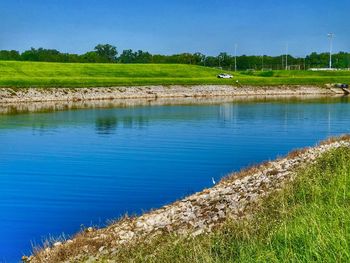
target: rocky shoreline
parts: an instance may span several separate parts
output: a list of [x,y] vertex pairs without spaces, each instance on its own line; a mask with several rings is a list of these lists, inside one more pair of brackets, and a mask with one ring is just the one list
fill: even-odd
[[103,100],[148,98],[150,99],[161,98],[175,98],[198,97],[222,97],[243,96],[290,95],[294,96],[303,95],[325,95],[346,94],[343,90],[326,86],[322,87],[314,86],[304,86],[300,85],[292,86],[245,86],[239,87],[228,85],[206,85],[184,86],[175,85],[173,86],[142,86],[120,87],[72,88],[0,88],[0,104],[24,102],[38,102],[61,101],[80,101]]
[[288,156],[247,169],[230,175],[214,186],[169,205],[135,218],[125,218],[116,222],[105,228],[99,229],[88,228],[71,239],[63,242],[57,242],[40,250],[33,256],[23,258],[23,262],[79,262],[87,258],[92,261],[103,257],[112,257],[116,254],[119,247],[128,244],[135,244],[149,240],[153,237],[167,233],[196,236],[205,233],[210,232],[228,219],[238,220],[247,216],[262,198],[282,188],[284,184],[292,180],[296,174],[297,169],[313,162],[327,151],[343,146],[350,147],[350,135],[335,139],[330,139],[314,147],[292,152]]

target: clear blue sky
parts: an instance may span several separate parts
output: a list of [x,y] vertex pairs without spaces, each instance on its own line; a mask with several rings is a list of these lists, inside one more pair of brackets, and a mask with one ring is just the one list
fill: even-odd
[[22,51],[31,47],[54,48],[64,52],[81,53],[91,50],[97,43],[109,43],[117,46],[119,51],[130,48],[135,50],[140,49],[154,53],[167,54],[185,52],[201,52],[205,54],[214,55],[222,51],[234,53],[234,43],[238,43],[238,54],[264,54],[275,55],[283,52],[288,41],[290,53],[299,57],[313,51],[328,51],[327,32],[334,32],[336,36],[334,46],[335,51],[350,51],[350,30],[348,13],[350,9],[349,0],[248,0],[0,0],[0,49],[14,49]]

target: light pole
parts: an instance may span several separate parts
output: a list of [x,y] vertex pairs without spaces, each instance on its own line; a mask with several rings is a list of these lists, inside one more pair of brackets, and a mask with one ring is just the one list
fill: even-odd
[[329,69],[332,69],[332,57],[333,41],[334,35],[333,33],[329,33],[328,36],[328,37],[330,40],[330,44],[329,59]]
[[235,44],[235,56],[234,60],[235,64],[235,71],[237,71],[237,44]]

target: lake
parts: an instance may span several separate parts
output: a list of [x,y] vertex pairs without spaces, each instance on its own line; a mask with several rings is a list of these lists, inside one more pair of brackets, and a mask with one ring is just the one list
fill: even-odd
[[350,99],[346,97],[332,98],[284,98],[195,100],[189,99],[169,101],[114,102],[84,103],[80,105],[69,105],[57,103],[52,105],[38,104],[3,106],[0,115],[0,262],[18,262],[21,256],[30,253],[32,245],[39,245],[46,239],[65,233],[66,237],[84,227],[106,225],[106,220],[120,217],[126,214],[135,215],[153,208],[157,208],[212,185],[212,177],[217,181],[232,171],[283,155],[296,148],[313,145],[329,136],[350,133]]

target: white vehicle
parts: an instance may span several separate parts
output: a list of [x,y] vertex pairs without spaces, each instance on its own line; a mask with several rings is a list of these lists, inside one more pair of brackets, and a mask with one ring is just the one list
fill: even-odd
[[216,77],[224,79],[229,79],[233,78],[233,76],[229,74],[223,73],[220,74]]

